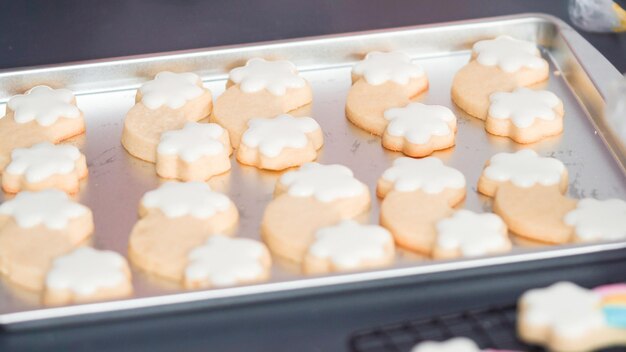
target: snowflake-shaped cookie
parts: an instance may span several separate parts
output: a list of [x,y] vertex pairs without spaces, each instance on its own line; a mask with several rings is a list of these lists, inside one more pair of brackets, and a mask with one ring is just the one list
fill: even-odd
[[459,171],[451,167],[445,166],[440,159],[433,157],[429,157],[421,159],[414,159],[406,157],[402,157],[395,160],[392,167],[388,169],[383,173],[382,178],[387,181],[392,182],[396,191],[407,192],[421,190],[426,193],[435,194],[443,192],[446,188],[455,189],[465,188],[466,183],[464,175]]
[[402,108],[395,108],[389,109],[384,112],[384,116],[389,122],[386,131],[389,135],[406,138],[410,143],[417,144],[426,144],[432,136],[447,136],[453,132],[448,124],[456,120],[454,113],[449,109],[443,106],[435,105],[428,105],[420,103],[411,103]]
[[186,162],[192,162],[197,160],[204,156],[211,155],[215,155],[223,151],[225,147],[219,138],[226,132],[219,124],[211,123],[207,123],[187,122],[183,128],[178,130],[164,132],[161,137],[157,150],[159,154],[168,155],[176,155]]
[[80,110],[73,104],[74,98],[74,94],[69,89],[53,89],[47,86],[37,86],[32,88],[23,95],[17,95],[11,98],[7,104],[8,108],[14,111],[14,118],[17,123],[27,123],[35,120],[40,126],[52,126],[60,117],[69,118],[77,118],[81,116]]
[[285,114],[272,118],[254,118],[248,121],[248,128],[244,133],[242,137],[242,143],[251,148],[258,148],[261,154],[267,157],[276,157],[281,153],[284,148],[303,148],[307,146],[309,139],[306,133],[311,133],[320,128],[319,124],[313,119],[309,117],[295,117]]
[[57,145],[47,142],[43,142],[27,148],[17,148],[12,151],[11,156],[11,161],[6,168],[5,172],[15,175],[24,175],[27,181],[33,183],[42,181],[54,175],[62,175],[70,173],[76,169],[76,161],[80,158],[81,154],[77,147],[69,145]]
[[353,68],[353,73],[364,77],[368,84],[373,85],[379,85],[388,81],[392,81],[399,84],[405,85],[409,83],[410,79],[417,78],[424,76],[424,71],[422,67],[417,64],[411,63],[410,57],[403,53],[399,52],[372,52],[367,54],[364,60],[356,64]]
[[438,235],[437,238],[437,246],[444,250],[459,250],[463,256],[480,256],[509,247],[509,241],[507,237],[507,228],[505,224],[498,215],[490,213],[478,214],[468,210],[458,210],[451,217],[439,221],[436,225]]
[[266,89],[272,94],[278,96],[286,95],[287,88],[303,88],[306,84],[305,80],[299,75],[295,65],[289,61],[284,60],[270,61],[260,58],[255,58],[248,61],[245,66],[236,68],[230,71],[229,79],[233,82],[239,84],[241,91],[245,93],[254,93]]
[[320,201],[325,202],[330,202],[339,199],[355,197],[367,192],[367,187],[361,182],[355,178],[352,171],[345,166],[337,164],[327,165],[312,162],[303,164],[298,170],[290,171],[282,175],[280,179],[280,183],[288,188],[288,194],[299,197],[306,197],[313,196]]
[[535,43],[516,39],[505,35],[496,37],[496,39],[479,41],[474,44],[473,50],[476,55],[476,59],[481,65],[488,66],[499,66],[503,71],[510,72],[515,72],[524,67],[535,69],[541,68],[547,63],[540,57],[540,53]]
[[231,201],[226,195],[212,191],[208,184],[200,182],[166,182],[157,189],[146,193],[141,200],[143,206],[147,208],[158,208],[168,217],[173,218],[190,215],[197,218],[207,218],[213,216],[217,213],[227,210],[231,205]]
[[555,185],[560,183],[566,169],[563,163],[557,159],[548,157],[541,157],[535,151],[528,149],[523,149],[513,153],[498,153],[491,158],[489,164],[483,172],[484,176],[493,181],[504,182],[511,181],[515,186],[527,188],[539,184],[546,186]]
[[41,224],[50,229],[58,230],[63,229],[67,226],[70,220],[80,217],[88,212],[88,208],[71,200],[66,193],[58,190],[51,189],[37,192],[19,192],[15,198],[0,205],[0,214],[12,217],[20,227],[27,228],[31,228]]
[[579,201],[576,208],[567,213],[564,218],[564,222],[575,228],[575,236],[582,241],[605,240],[615,240],[626,239],[626,202],[620,199],[598,200],[590,198],[586,198]]
[[157,74],[154,80],[144,83],[139,89],[142,95],[142,101],[144,105],[150,109],[157,109],[164,105],[173,109],[178,109],[182,107],[189,101],[203,94],[203,89],[197,85],[200,80],[199,76],[193,73],[176,73],[164,71]]
[[445,341],[441,342],[429,341],[423,342],[414,347],[411,352],[481,352],[480,348],[471,340],[467,338],[462,337],[458,337]]
[[532,126],[536,118],[544,120],[554,120],[557,116],[554,108],[558,106],[560,102],[559,98],[553,93],[545,90],[541,90],[537,91],[526,88],[519,88],[512,92],[498,92],[491,94],[490,98],[489,117],[496,119],[510,119],[513,124],[520,128],[526,128]]

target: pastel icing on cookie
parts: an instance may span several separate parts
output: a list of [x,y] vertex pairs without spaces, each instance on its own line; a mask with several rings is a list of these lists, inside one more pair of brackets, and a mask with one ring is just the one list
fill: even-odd
[[348,94],[346,105],[346,116],[354,125],[371,133],[382,136],[388,123],[384,115],[388,109],[404,107],[428,89],[428,80],[423,68],[416,63],[412,63],[407,55],[399,52],[373,52],[366,55],[364,59],[353,67],[352,74],[352,86]]
[[312,91],[308,82],[301,77],[294,64],[285,60],[270,61],[260,58],[253,58],[247,62],[245,66],[235,68],[230,72],[226,91],[217,99],[211,119],[225,128],[229,133],[232,146],[238,148],[242,136],[248,127],[248,121],[253,118],[273,118],[279,115],[289,113],[295,116],[305,116],[309,111],[305,108],[312,100]]
[[575,241],[619,240],[626,239],[626,202],[620,199],[598,200],[589,198],[578,201],[576,208],[567,213],[564,218],[564,222],[569,225],[574,227],[574,231]]
[[466,210],[458,210],[451,217],[443,219],[437,222],[436,226],[437,232],[437,241],[435,249],[433,253],[433,257],[438,258],[453,258],[461,256],[470,257],[481,256],[509,251],[512,247],[511,243],[508,237],[507,227],[503,221],[498,215],[489,213],[479,214]]
[[21,192],[13,199],[0,204],[0,215],[9,216],[22,228],[31,228],[42,225],[51,230],[61,230],[66,228],[72,219],[75,219],[90,213],[88,208],[71,200],[66,193],[56,190],[44,190],[37,192]]
[[[549,64],[543,59],[535,43],[516,39],[506,36],[501,36],[497,38],[480,41],[474,44],[470,61],[458,71],[453,80],[451,95],[456,105],[470,115],[483,120],[487,119],[491,94],[498,92],[510,92],[521,87],[529,87],[549,79]],[[545,133],[543,126],[535,131],[540,134]],[[528,131],[521,131],[519,135],[525,135]],[[491,131],[497,131],[494,126]]]
[[487,132],[496,135],[508,137],[519,143],[531,143],[536,142],[546,137],[560,134],[563,130],[563,105],[559,98],[552,92],[541,90],[537,91],[526,88],[518,88],[512,92],[497,92],[490,95],[490,104],[485,125]]
[[165,71],[157,74],[154,79],[143,84],[136,92],[135,104],[126,115],[122,136],[122,145],[132,155],[140,159],[155,163],[157,156],[157,147],[160,141],[162,133],[183,128],[187,122],[196,122],[209,116],[213,108],[211,92],[205,88],[199,76],[193,73],[176,73]]
[[231,238],[221,235],[213,235],[204,244],[191,250],[188,255],[189,262],[185,270],[185,286],[189,288],[210,287],[220,287],[259,282],[269,279],[271,260],[270,255],[265,245],[255,240],[244,238]]
[[564,216],[576,206],[576,201],[563,195],[567,189],[568,183],[567,170],[561,161],[554,158],[543,157],[528,149],[524,149],[514,153],[500,153],[493,156],[487,164],[478,182],[478,192],[494,198],[493,209],[496,214],[500,215],[513,233],[524,238],[544,243],[564,243],[570,241],[572,237],[572,228],[563,221]]
[[290,115],[280,115],[273,118],[255,118],[248,121],[248,128],[242,136],[242,141],[237,151],[237,160],[243,164],[255,166],[262,169],[279,170],[299,165],[314,160],[317,156],[317,151],[323,144],[323,135],[319,124],[313,119],[309,117],[294,117]]
[[442,342],[430,341],[426,341],[419,344],[414,347],[410,352],[481,352],[481,349],[477,346],[475,342],[467,338],[461,337],[456,337]]
[[178,179],[184,181],[203,181],[213,176],[230,170],[231,166],[229,157],[232,152],[228,134],[221,126],[213,123],[205,123],[187,122],[182,129],[164,132],[161,136],[157,149],[156,171],[160,177]]
[[390,265],[394,258],[394,250],[393,239],[390,233],[382,227],[375,225],[363,225],[351,220],[345,220],[337,224],[322,228],[316,231],[314,240],[310,246],[303,263],[303,271],[307,273],[325,273],[339,271],[348,271],[380,267]]
[[619,284],[610,284],[594,288],[593,292],[597,294],[601,297],[602,307],[606,324],[611,327],[621,329],[626,329],[626,284],[623,283]]
[[407,249],[429,256],[433,255],[437,244],[437,223],[443,219],[451,217],[454,212],[453,207],[460,203],[465,197],[466,191],[466,181],[462,173],[455,169],[445,165],[439,159],[432,157],[421,159],[415,159],[403,157],[395,160],[393,165],[382,174],[377,183],[377,195],[382,198],[380,217],[380,224],[391,232],[397,244]]
[[608,325],[603,308],[603,296],[610,296],[612,290],[607,290],[603,293],[604,288],[597,291],[582,288],[570,282],[560,282],[546,288],[530,290],[523,294],[519,302],[518,332],[521,339],[528,343],[541,344],[555,351],[583,351],[592,350],[617,344],[626,344],[626,331],[623,327],[615,327]]
[[451,147],[455,144],[456,121],[456,117],[452,111],[444,106],[434,105],[428,105],[420,103],[411,103],[402,108],[392,108],[384,112],[384,116],[389,122],[382,138],[382,143],[385,148],[396,151],[400,151],[407,155],[414,157],[421,157],[426,156],[437,150],[446,149]]
[[35,86],[23,94],[14,96],[7,102],[6,115],[0,121],[0,173],[10,161],[12,151],[17,148],[25,148],[43,142],[57,143],[85,132],[85,124],[83,114],[76,105],[76,100],[73,93],[67,89],[53,89],[47,86]]
[[76,147],[69,145],[57,145],[47,142],[42,142],[27,148],[15,148],[11,154],[11,160],[2,176],[2,187],[6,192],[15,193],[25,190],[34,191],[51,188],[56,188],[69,193],[76,193],[79,188],[79,181],[87,176],[88,171],[85,157]]
[[88,247],[81,247],[65,255],[59,257],[54,260],[45,281],[44,303],[49,304],[58,304],[79,303],[105,299],[119,298],[130,295],[132,291],[132,284],[130,278],[130,270],[124,257],[115,252],[98,250]]
[[167,182],[155,190],[147,192],[141,200],[139,210],[140,218],[131,231],[128,250],[130,262],[146,272],[184,285],[189,252],[205,243],[207,239],[215,234],[231,235],[236,226],[239,217],[237,209],[232,201],[225,195],[214,191],[206,184],[199,182]]

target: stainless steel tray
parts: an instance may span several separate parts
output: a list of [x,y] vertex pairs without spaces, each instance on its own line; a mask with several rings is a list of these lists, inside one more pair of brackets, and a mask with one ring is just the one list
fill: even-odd
[[[424,66],[432,84],[425,102],[452,107],[460,117],[456,148],[434,154],[466,174],[469,190],[464,207],[479,211],[490,211],[490,201],[474,192],[484,162],[496,152],[516,150],[520,147],[507,139],[489,136],[484,130],[482,122],[467,116],[454,107],[450,99],[450,85],[455,72],[468,61],[471,44],[478,40],[504,34],[535,41],[544,48],[543,55],[550,62],[552,71],[548,87],[563,99],[566,111],[564,134],[531,146],[540,153],[557,157],[568,166],[571,178],[569,193],[572,197],[626,198],[626,151],[602,117],[604,83],[620,76],[616,69],[572,29],[557,18],[531,14],[517,16],[329,36],[286,41],[207,49],[4,71],[0,72],[0,102],[37,84],[68,87],[78,93],[78,105],[86,113],[87,137],[78,141],[87,156],[90,175],[80,194],[80,201],[93,209],[96,227],[93,245],[126,254],[128,236],[137,219],[137,205],[142,194],[159,186],[153,165],[128,156],[120,144],[123,117],[133,104],[135,88],[161,70],[193,71],[201,75],[216,97],[223,91],[228,70],[251,57],[286,58],[297,64],[304,77],[310,81],[314,91],[313,115],[325,131],[325,145],[319,158],[321,163],[342,163],[352,168],[358,178],[368,184],[373,195],[376,180],[399,154],[383,150],[379,139],[352,126],[344,116],[345,97],[350,86],[350,68],[364,53],[374,50],[403,50]],[[0,325],[54,324],[58,319],[112,311],[128,313],[138,308],[182,309],[186,303],[201,301],[218,305],[240,296],[255,301],[255,295],[280,291],[287,295],[309,288],[333,285],[349,288],[351,283],[526,261],[625,248],[626,242],[536,248],[516,247],[511,253],[493,257],[447,261],[431,261],[401,252],[394,267],[382,270],[312,277],[307,277],[280,263],[273,265],[271,281],[249,286],[187,292],[174,284],[161,281],[137,270],[133,270],[134,296],[123,300],[50,308],[42,306],[34,294],[0,282]],[[232,171],[209,181],[213,187],[227,193],[240,209],[241,220],[237,235],[258,238],[260,221],[265,205],[269,202],[278,173],[263,172],[234,162]],[[371,211],[371,222],[378,222],[379,200],[374,199]]]

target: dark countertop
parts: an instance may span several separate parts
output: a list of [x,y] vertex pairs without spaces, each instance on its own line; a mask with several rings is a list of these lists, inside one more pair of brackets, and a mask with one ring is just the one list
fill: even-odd
[[[345,350],[347,335],[356,329],[412,318],[494,303],[512,303],[522,290],[564,279],[592,285],[616,279],[625,280],[626,250],[610,253],[514,266],[516,274],[504,273],[514,267],[478,269],[447,274],[434,274],[420,279],[390,284],[363,285],[340,293],[318,290],[299,298],[280,299],[276,296],[268,296],[265,301],[215,309],[198,306],[188,312],[108,322],[94,322],[69,327],[22,332],[0,332],[0,351],[26,350],[65,351],[115,351],[138,350],[161,351],[328,351]],[[328,1],[316,0],[297,2],[292,0],[256,1],[119,1],[4,1],[0,5],[0,68],[7,68],[242,43],[440,22],[528,12],[544,12],[567,20],[565,1],[528,0],[522,1],[508,0],[488,1],[462,0],[382,1],[364,0]],[[626,71],[626,35],[608,34],[583,34],[622,72]]]

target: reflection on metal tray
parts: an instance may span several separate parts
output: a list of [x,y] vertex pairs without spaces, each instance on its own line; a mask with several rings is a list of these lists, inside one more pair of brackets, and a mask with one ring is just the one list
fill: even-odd
[[[164,54],[0,72],[0,102],[37,84],[68,87],[78,93],[78,104],[85,113],[88,135],[76,141],[87,155],[91,175],[80,193],[80,201],[94,210],[96,228],[93,243],[96,247],[126,253],[128,236],[137,218],[137,205],[142,194],[160,184],[152,165],[129,156],[119,143],[124,115],[134,102],[135,88],[161,70],[198,72],[216,97],[223,92],[227,71],[251,57],[285,58],[293,61],[311,84],[314,92],[312,115],[321,125],[325,133],[325,143],[319,162],[345,164],[374,191],[376,180],[399,154],[383,150],[379,139],[350,125],[344,116],[344,103],[350,84],[350,68],[364,53],[374,50],[403,50],[426,68],[431,84],[425,102],[453,107],[449,93],[453,74],[468,61],[471,44],[478,40],[504,34],[536,42],[544,48],[543,55],[550,63],[552,73],[547,87],[563,99],[566,112],[564,133],[531,146],[542,154],[557,157],[568,166],[571,180],[569,194],[574,197],[626,198],[626,180],[623,173],[626,153],[601,116],[603,103],[601,83],[620,76],[618,72],[578,34],[558,19],[538,14],[340,35],[317,38]],[[176,303],[203,302],[208,305],[234,301],[234,297],[255,300],[255,294],[282,292],[284,296],[300,289],[323,286],[348,287],[350,283],[407,276],[602,251],[626,247],[625,242],[537,248],[516,247],[511,253],[501,256],[440,262],[424,260],[400,253],[394,267],[374,271],[307,277],[280,264],[273,265],[271,281],[256,285],[191,292],[133,270],[134,297],[124,300],[51,308],[41,306],[36,295],[9,286],[5,283],[0,283],[0,324],[5,326],[32,323],[55,324],[57,318],[112,311],[133,314],[132,309],[170,305],[167,310],[184,308]],[[456,110],[459,117],[459,129],[456,148],[434,154],[465,174],[469,188],[464,207],[477,211],[490,211],[490,201],[474,192],[484,162],[496,152],[516,150],[521,147],[506,139],[490,136],[484,131],[482,123]],[[242,218],[236,235],[259,238],[258,228],[264,208],[271,198],[277,173],[265,172],[233,162],[233,171],[210,180],[212,187],[229,195],[239,208]],[[379,203],[374,199],[370,219],[377,223]]]

